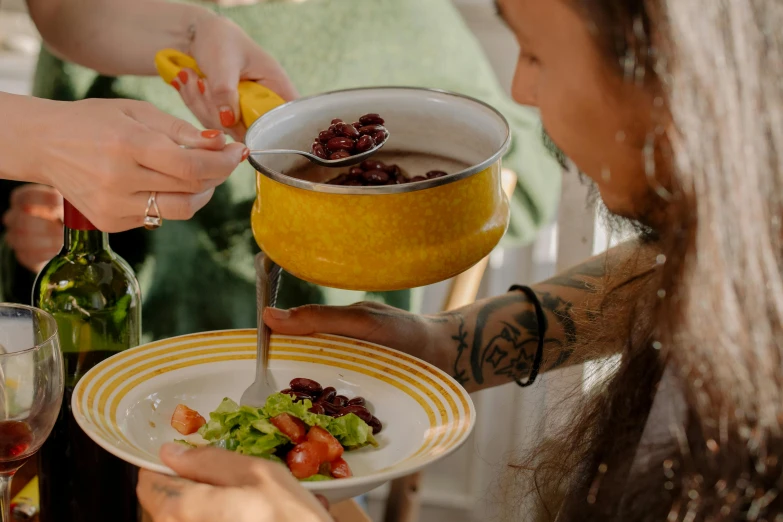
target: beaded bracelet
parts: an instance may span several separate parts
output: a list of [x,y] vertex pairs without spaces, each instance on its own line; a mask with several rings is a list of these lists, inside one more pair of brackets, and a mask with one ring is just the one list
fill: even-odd
[[544,341],[548,327],[548,322],[540,302],[535,292],[529,286],[514,285],[508,291],[522,291],[533,305],[536,313],[538,339],[537,350],[535,355],[531,372],[526,381],[523,382],[517,379],[515,382],[521,387],[527,387],[533,384],[539,372],[543,357]]

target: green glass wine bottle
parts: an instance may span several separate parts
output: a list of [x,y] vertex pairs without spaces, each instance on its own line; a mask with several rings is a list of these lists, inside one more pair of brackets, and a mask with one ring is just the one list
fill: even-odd
[[141,303],[139,285],[129,265],[111,250],[107,233],[97,230],[74,206],[64,201],[64,244],[61,251],[40,272],[33,288],[33,304],[53,315],[57,321],[65,371],[65,390],[61,411],[54,429],[38,454],[40,488],[41,522],[136,522],[141,518],[135,493],[137,469],[105,451],[87,437],[75,421],[71,412],[71,395],[77,382],[91,368],[108,357],[139,344],[141,333]]

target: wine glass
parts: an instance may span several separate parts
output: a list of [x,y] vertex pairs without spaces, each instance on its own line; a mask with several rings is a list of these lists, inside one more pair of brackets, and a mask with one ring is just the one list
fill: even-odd
[[56,321],[51,315],[41,310],[28,306],[0,303],[0,522],[10,522],[10,488],[13,475],[41,446],[49,435],[57,419],[62,401],[64,384],[63,361],[58,338]]

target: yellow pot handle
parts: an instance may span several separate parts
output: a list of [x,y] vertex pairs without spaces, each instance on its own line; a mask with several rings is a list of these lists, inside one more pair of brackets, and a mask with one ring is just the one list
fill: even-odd
[[[238,86],[240,110],[243,123],[248,127],[257,119],[267,112],[285,103],[281,97],[266,87],[256,82],[250,81],[241,81]],[[169,84],[176,79],[178,74],[182,68],[188,68],[194,71],[201,79],[206,77],[199,68],[195,60],[190,56],[174,49],[164,49],[157,53],[155,59],[156,67],[161,78]]]

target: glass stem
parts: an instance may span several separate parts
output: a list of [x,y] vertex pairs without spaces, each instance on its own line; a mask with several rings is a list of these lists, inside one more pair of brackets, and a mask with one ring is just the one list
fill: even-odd
[[12,474],[0,474],[0,522],[12,522],[12,518],[10,510],[11,506],[11,499],[10,495],[13,476]]

